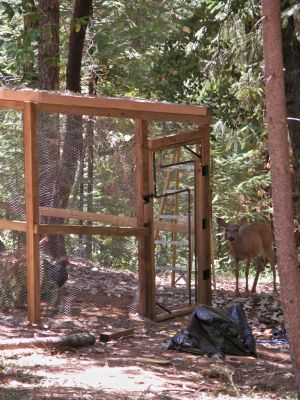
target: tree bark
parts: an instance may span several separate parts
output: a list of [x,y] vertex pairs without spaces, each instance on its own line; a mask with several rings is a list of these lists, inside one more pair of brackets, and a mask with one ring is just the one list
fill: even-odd
[[[79,160],[82,153],[83,139],[83,135],[82,116],[74,115],[67,115],[66,129],[59,173],[59,178],[57,182],[54,201],[54,206],[58,208],[67,208],[72,187],[74,183]],[[84,43],[87,25],[92,15],[92,0],[75,0],[73,18],[71,23],[68,58],[66,73],[66,89],[73,92],[81,92],[81,68]],[[57,235],[49,240],[49,245],[51,249],[51,253],[55,251],[60,256],[65,254],[64,235]],[[62,219],[54,219],[51,223],[63,223]]]
[[[93,199],[94,177],[94,121],[93,116],[90,116],[88,120],[87,127],[86,137],[87,145],[87,212],[93,212]],[[89,95],[91,96],[95,95],[95,85],[96,77],[94,71],[90,71],[89,84]],[[93,236],[91,236],[86,238],[86,257],[90,258],[92,254],[93,244]],[[88,221],[87,224],[89,225],[93,225],[92,221]]]
[[274,227],[282,298],[285,321],[290,345],[292,361],[295,371],[296,384],[299,398],[300,390],[300,348],[299,343],[300,321],[297,317],[300,309],[300,279],[293,225],[292,181],[291,177],[288,136],[286,122],[286,112],[284,86],[283,63],[281,32],[281,19],[280,0],[262,0],[263,26],[263,41],[265,65],[266,118],[268,127],[270,161],[271,159],[271,176],[274,212]]
[[0,349],[7,349],[26,348],[30,347],[53,348],[77,348],[85,346],[90,346],[95,344],[95,337],[87,332],[79,332],[77,333],[72,333],[67,335],[59,336],[42,337],[28,338],[4,339],[0,340]]
[[75,92],[81,92],[81,67],[83,50],[86,31],[87,25],[92,15],[92,0],[77,0],[75,1],[73,17],[71,24],[71,27],[69,43],[68,62],[66,72],[66,89]]
[[[59,0],[39,0],[38,9],[39,7],[39,28],[40,36],[38,48],[38,58],[39,90],[59,90]],[[44,113],[39,114],[39,162],[40,174],[39,183],[40,187],[39,192],[39,198],[40,206],[50,207],[53,201],[53,197],[56,180],[58,174],[60,138],[59,119],[58,115]],[[47,223],[49,218],[42,217],[41,222]]]
[[42,90],[58,90],[59,86],[59,67],[58,69],[59,62],[59,0],[39,0],[39,9],[40,15],[39,22],[40,40],[39,39],[38,53],[39,89]]
[[294,176],[293,188],[294,194],[293,192],[294,211],[295,215],[299,220],[300,216],[300,137],[299,133],[300,123],[299,118],[300,120],[300,43],[296,35],[294,17],[292,16],[288,18],[287,26],[282,29],[283,50],[285,73],[286,104],[288,117],[296,119],[288,119],[289,134],[293,153],[292,159]]

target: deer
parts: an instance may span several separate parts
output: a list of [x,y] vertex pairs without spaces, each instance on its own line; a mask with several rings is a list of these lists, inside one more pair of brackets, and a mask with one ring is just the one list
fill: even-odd
[[276,260],[275,253],[273,249],[273,234],[267,222],[263,221],[248,224],[244,218],[240,220],[237,224],[231,224],[227,223],[221,218],[217,218],[217,223],[219,227],[225,229],[225,237],[229,242],[231,255],[235,265],[236,287],[236,293],[239,294],[239,265],[240,261],[246,261],[246,268],[245,272],[246,284],[246,292],[249,292],[248,279],[251,260],[253,260],[256,267],[256,273],[251,292],[255,293],[258,280],[260,273],[264,268],[263,259],[267,259],[271,265],[273,276],[273,285],[274,293],[277,293],[276,280],[276,273],[275,266]]

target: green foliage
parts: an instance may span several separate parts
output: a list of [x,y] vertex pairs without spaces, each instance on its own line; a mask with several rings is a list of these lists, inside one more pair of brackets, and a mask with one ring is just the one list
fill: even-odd
[[[260,19],[260,3],[252,0],[167,0],[163,1],[153,0],[111,0],[95,1],[92,21],[88,25],[85,51],[82,63],[82,92],[87,92],[91,79],[98,94],[135,96],[177,102],[204,104],[211,108],[213,117],[212,134],[212,179],[213,217],[218,216],[231,220],[245,216],[252,220],[271,214],[269,166],[266,134],[264,124],[263,70]],[[9,2],[0,0],[0,14],[3,22],[0,28],[0,74],[4,83],[11,82],[23,83],[34,88],[37,84],[37,45],[39,40],[38,13],[34,11],[35,1],[16,0]],[[103,204],[105,190],[112,192],[114,187],[121,186],[125,175],[117,177],[108,159],[104,155],[94,164],[95,176],[94,201]],[[60,38],[61,43],[60,76],[61,88],[64,88],[65,70],[68,48],[68,37],[71,27],[78,30],[87,21],[81,20],[72,21],[73,5],[72,0],[62,0],[60,4],[61,17]],[[104,210],[112,214],[121,208],[128,211],[129,203],[123,198],[119,197]],[[298,1],[287,1],[284,5],[284,18],[296,13],[298,6]],[[0,170],[0,187],[3,194],[7,189],[7,167],[3,164]],[[4,136],[3,149],[8,153],[14,151],[13,137]],[[171,128],[167,124],[158,126],[153,125],[153,131],[166,132]],[[74,187],[71,203],[75,207],[80,203]],[[121,140],[120,129],[113,127],[116,142]],[[121,156],[116,162],[123,167],[124,163]],[[29,74],[24,73],[28,65],[32,66]],[[95,143],[104,139],[101,132]],[[20,166],[22,161],[17,156],[16,163]],[[28,24],[29,29],[24,30],[24,21]],[[2,122],[2,127],[7,123],[6,119]],[[105,182],[103,176],[109,176]]]

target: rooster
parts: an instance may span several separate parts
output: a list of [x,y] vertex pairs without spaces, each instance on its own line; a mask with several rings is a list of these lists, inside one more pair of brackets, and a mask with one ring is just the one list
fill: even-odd
[[59,299],[59,290],[65,283],[68,279],[68,275],[67,266],[69,263],[68,259],[55,260],[51,260],[44,258],[42,262],[42,269],[41,267],[42,275],[41,299],[49,302],[52,306],[57,306]]
[[0,254],[6,251],[6,247],[0,238]]
[[47,276],[48,280],[54,282],[57,286],[59,288],[63,286],[68,279],[68,273],[67,268],[66,268],[69,263],[69,259],[64,259],[60,260],[52,261],[51,262],[46,259],[43,260],[44,272],[46,276]]

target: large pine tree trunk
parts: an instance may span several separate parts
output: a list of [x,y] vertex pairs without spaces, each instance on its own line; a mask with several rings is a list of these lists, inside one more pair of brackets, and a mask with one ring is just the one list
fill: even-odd
[[[39,0],[38,8],[39,14],[39,25],[40,37],[38,50],[39,90],[59,90],[59,0]],[[39,133],[40,149],[39,156],[40,180],[39,201],[41,206],[52,206],[53,198],[55,184],[58,173],[59,161],[59,144],[60,140],[58,115],[43,113],[39,115]],[[47,218],[43,217],[41,222],[47,222]]]
[[[54,201],[54,206],[60,208],[67,208],[72,187],[74,183],[79,160],[82,153],[83,137],[82,116],[68,115],[67,118],[63,150],[59,174],[59,179],[57,182]],[[92,0],[75,0],[73,19],[71,23],[68,58],[66,74],[66,90],[74,92],[81,92],[81,67],[84,44],[87,25],[92,15]],[[65,253],[64,235],[57,235],[50,239],[49,244],[52,253],[56,252],[57,257]],[[57,219],[52,221],[54,223],[60,223],[64,221]]]
[[58,66],[59,58],[59,0],[39,0],[39,25],[40,37],[38,51],[38,59],[39,63],[38,67],[39,75],[39,89],[44,90],[58,90],[59,78],[59,70]]
[[265,86],[267,119],[269,139],[269,149],[271,164],[271,176],[274,212],[274,227],[283,305],[285,320],[294,368],[298,393],[300,393],[300,347],[299,343],[300,321],[298,317],[300,306],[300,274],[298,264],[293,225],[292,179],[291,178],[288,136],[286,122],[286,112],[284,86],[283,63],[281,33],[281,19],[280,0],[262,0],[263,24],[263,40],[265,64]]
[[288,116],[289,117],[288,122],[289,132],[293,154],[292,161],[293,162],[294,178],[293,186],[294,190],[294,211],[296,216],[300,219],[300,137],[299,133],[300,121],[299,122],[300,114],[300,43],[297,37],[296,32],[294,17],[292,16],[288,18],[287,24],[282,31],[283,49],[285,72],[286,104]]

